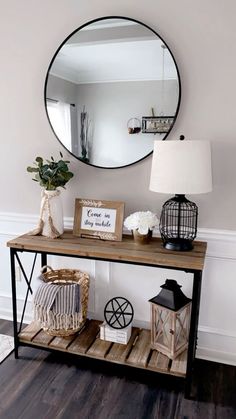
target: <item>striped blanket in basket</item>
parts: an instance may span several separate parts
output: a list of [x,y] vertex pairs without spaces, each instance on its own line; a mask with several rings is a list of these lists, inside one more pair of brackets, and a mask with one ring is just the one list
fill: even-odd
[[60,329],[77,328],[78,324],[81,320],[80,305],[80,286],[77,284],[64,284],[62,285],[50,283],[42,283],[37,290],[34,297],[34,318],[41,323],[43,327],[54,329]]

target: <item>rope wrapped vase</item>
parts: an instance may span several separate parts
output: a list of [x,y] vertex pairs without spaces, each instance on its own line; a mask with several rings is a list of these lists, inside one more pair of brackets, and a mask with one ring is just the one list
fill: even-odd
[[[86,273],[79,270],[65,269],[54,270],[50,267],[44,267],[40,276],[42,283],[36,291],[33,302],[34,310],[34,317],[35,321],[39,322],[44,331],[53,336],[69,336],[78,332],[84,325],[87,317],[89,286],[89,275]],[[44,269],[48,269],[46,273]]]
[[60,195],[60,191],[56,189],[57,190],[42,190],[41,197],[41,201],[40,216],[38,224],[35,229],[28,233],[30,235],[42,235],[53,239],[59,237],[63,234],[64,229],[63,216],[63,211],[61,199]]

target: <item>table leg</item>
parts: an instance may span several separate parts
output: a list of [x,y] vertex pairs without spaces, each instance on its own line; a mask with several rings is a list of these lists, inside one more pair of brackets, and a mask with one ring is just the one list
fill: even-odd
[[47,266],[47,254],[45,253],[41,253],[41,267],[45,266],[46,264]]
[[190,399],[191,393],[191,389],[193,369],[195,357],[197,343],[198,323],[200,303],[201,286],[202,272],[200,271],[195,271],[193,279],[192,302],[192,306],[191,317],[190,327],[189,340],[188,351],[187,370],[186,374],[185,397]]
[[15,250],[11,248],[10,250],[11,270],[11,277],[12,293],[12,297],[13,317],[13,321],[14,341],[14,349],[15,357],[17,360],[18,356],[18,340],[17,321],[17,310],[16,291],[16,282],[15,263]]

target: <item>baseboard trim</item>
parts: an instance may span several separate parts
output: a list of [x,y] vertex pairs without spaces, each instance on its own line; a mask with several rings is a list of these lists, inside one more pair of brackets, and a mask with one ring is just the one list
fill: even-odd
[[231,331],[223,329],[213,328],[205,326],[199,326],[198,330],[201,332],[211,334],[221,336],[223,339],[223,337],[234,338],[236,339],[236,333],[233,331]]
[[213,362],[222,363],[228,365],[236,366],[236,354],[231,352],[225,352],[204,347],[199,346],[197,349],[196,356],[199,359],[207,360]]

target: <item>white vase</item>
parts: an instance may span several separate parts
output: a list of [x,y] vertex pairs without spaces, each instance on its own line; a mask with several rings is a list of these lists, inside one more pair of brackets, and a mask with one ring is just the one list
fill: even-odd
[[63,210],[61,198],[59,190],[47,191],[49,190],[43,190],[42,193],[41,207],[40,216],[40,220],[42,223],[42,230],[41,234],[47,237],[54,238],[58,237],[62,235],[64,230],[63,214]]

